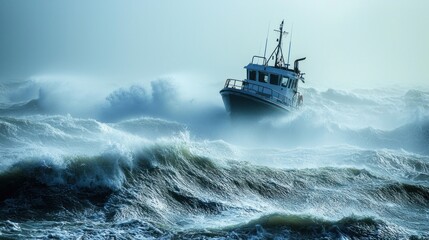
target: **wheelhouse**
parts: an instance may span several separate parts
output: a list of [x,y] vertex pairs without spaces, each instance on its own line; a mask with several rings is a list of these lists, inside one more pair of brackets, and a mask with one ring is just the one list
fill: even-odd
[[289,89],[297,91],[299,78],[296,73],[292,71],[279,68],[274,68],[274,67],[255,64],[251,63],[244,67],[247,71],[247,76],[246,80],[250,82],[266,85],[272,88],[283,90]]

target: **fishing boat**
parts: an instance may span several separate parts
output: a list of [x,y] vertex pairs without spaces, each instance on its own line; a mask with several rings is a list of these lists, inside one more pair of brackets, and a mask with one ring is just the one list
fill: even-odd
[[[299,62],[305,60],[306,58],[295,59],[293,68],[290,68],[289,60],[290,56],[291,40],[289,43],[288,60],[285,62],[282,49],[282,37],[288,33],[283,30],[284,21],[282,21],[278,30],[274,30],[279,32],[279,36],[276,47],[268,59],[265,57],[267,42],[266,40],[264,56],[253,56],[251,63],[244,67],[247,73],[247,77],[243,80],[233,79],[227,79],[223,88],[220,92],[227,112],[233,119],[241,118],[246,119],[260,119],[264,117],[280,116],[299,108],[303,103],[303,97],[298,90],[298,84],[301,80],[304,84],[304,75],[299,68]],[[270,66],[270,60],[275,61]],[[262,64],[258,63],[262,61]]]

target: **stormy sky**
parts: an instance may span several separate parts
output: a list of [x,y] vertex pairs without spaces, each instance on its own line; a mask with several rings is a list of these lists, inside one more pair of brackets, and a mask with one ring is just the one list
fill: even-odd
[[[308,0],[284,1],[232,1],[228,0],[206,1],[189,0],[181,1],[81,1],[63,1],[43,0],[37,1],[0,1],[0,81],[21,80],[50,75],[73,76],[83,76],[90,81],[97,79],[107,84],[115,84],[127,82],[147,82],[162,76],[169,76],[185,82],[205,81],[216,90],[221,88],[226,78],[244,78],[244,66],[250,62],[252,55],[263,55],[266,36],[269,32],[268,53],[274,48],[276,36],[274,30],[284,18],[286,31],[290,31],[293,24],[293,34],[291,58],[307,57],[300,67],[307,74],[305,87],[328,88],[370,88],[396,85],[408,87],[428,87],[429,67],[429,13],[429,2],[424,0],[376,0],[332,0],[314,1]],[[286,50],[289,39],[283,44]]]

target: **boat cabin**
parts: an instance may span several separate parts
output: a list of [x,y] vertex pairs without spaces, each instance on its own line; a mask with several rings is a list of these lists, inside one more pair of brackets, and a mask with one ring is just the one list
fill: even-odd
[[277,68],[270,66],[260,65],[251,63],[244,67],[247,69],[247,81],[251,83],[252,82],[265,85],[269,85],[270,88],[273,88],[278,91],[283,91],[287,89],[297,91],[299,78],[295,72],[282,68]]

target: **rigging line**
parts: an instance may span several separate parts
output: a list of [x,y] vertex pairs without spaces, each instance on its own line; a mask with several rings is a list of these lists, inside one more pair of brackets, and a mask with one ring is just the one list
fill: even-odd
[[293,33],[293,25],[292,23],[291,32],[289,46],[288,54],[287,67],[289,67],[290,59],[291,45]]
[[268,31],[267,29],[267,34],[265,43],[264,56],[264,61],[267,61],[265,62],[264,63],[265,66],[268,62],[266,59],[266,55],[267,45],[269,34],[270,27],[270,23],[269,22]]

